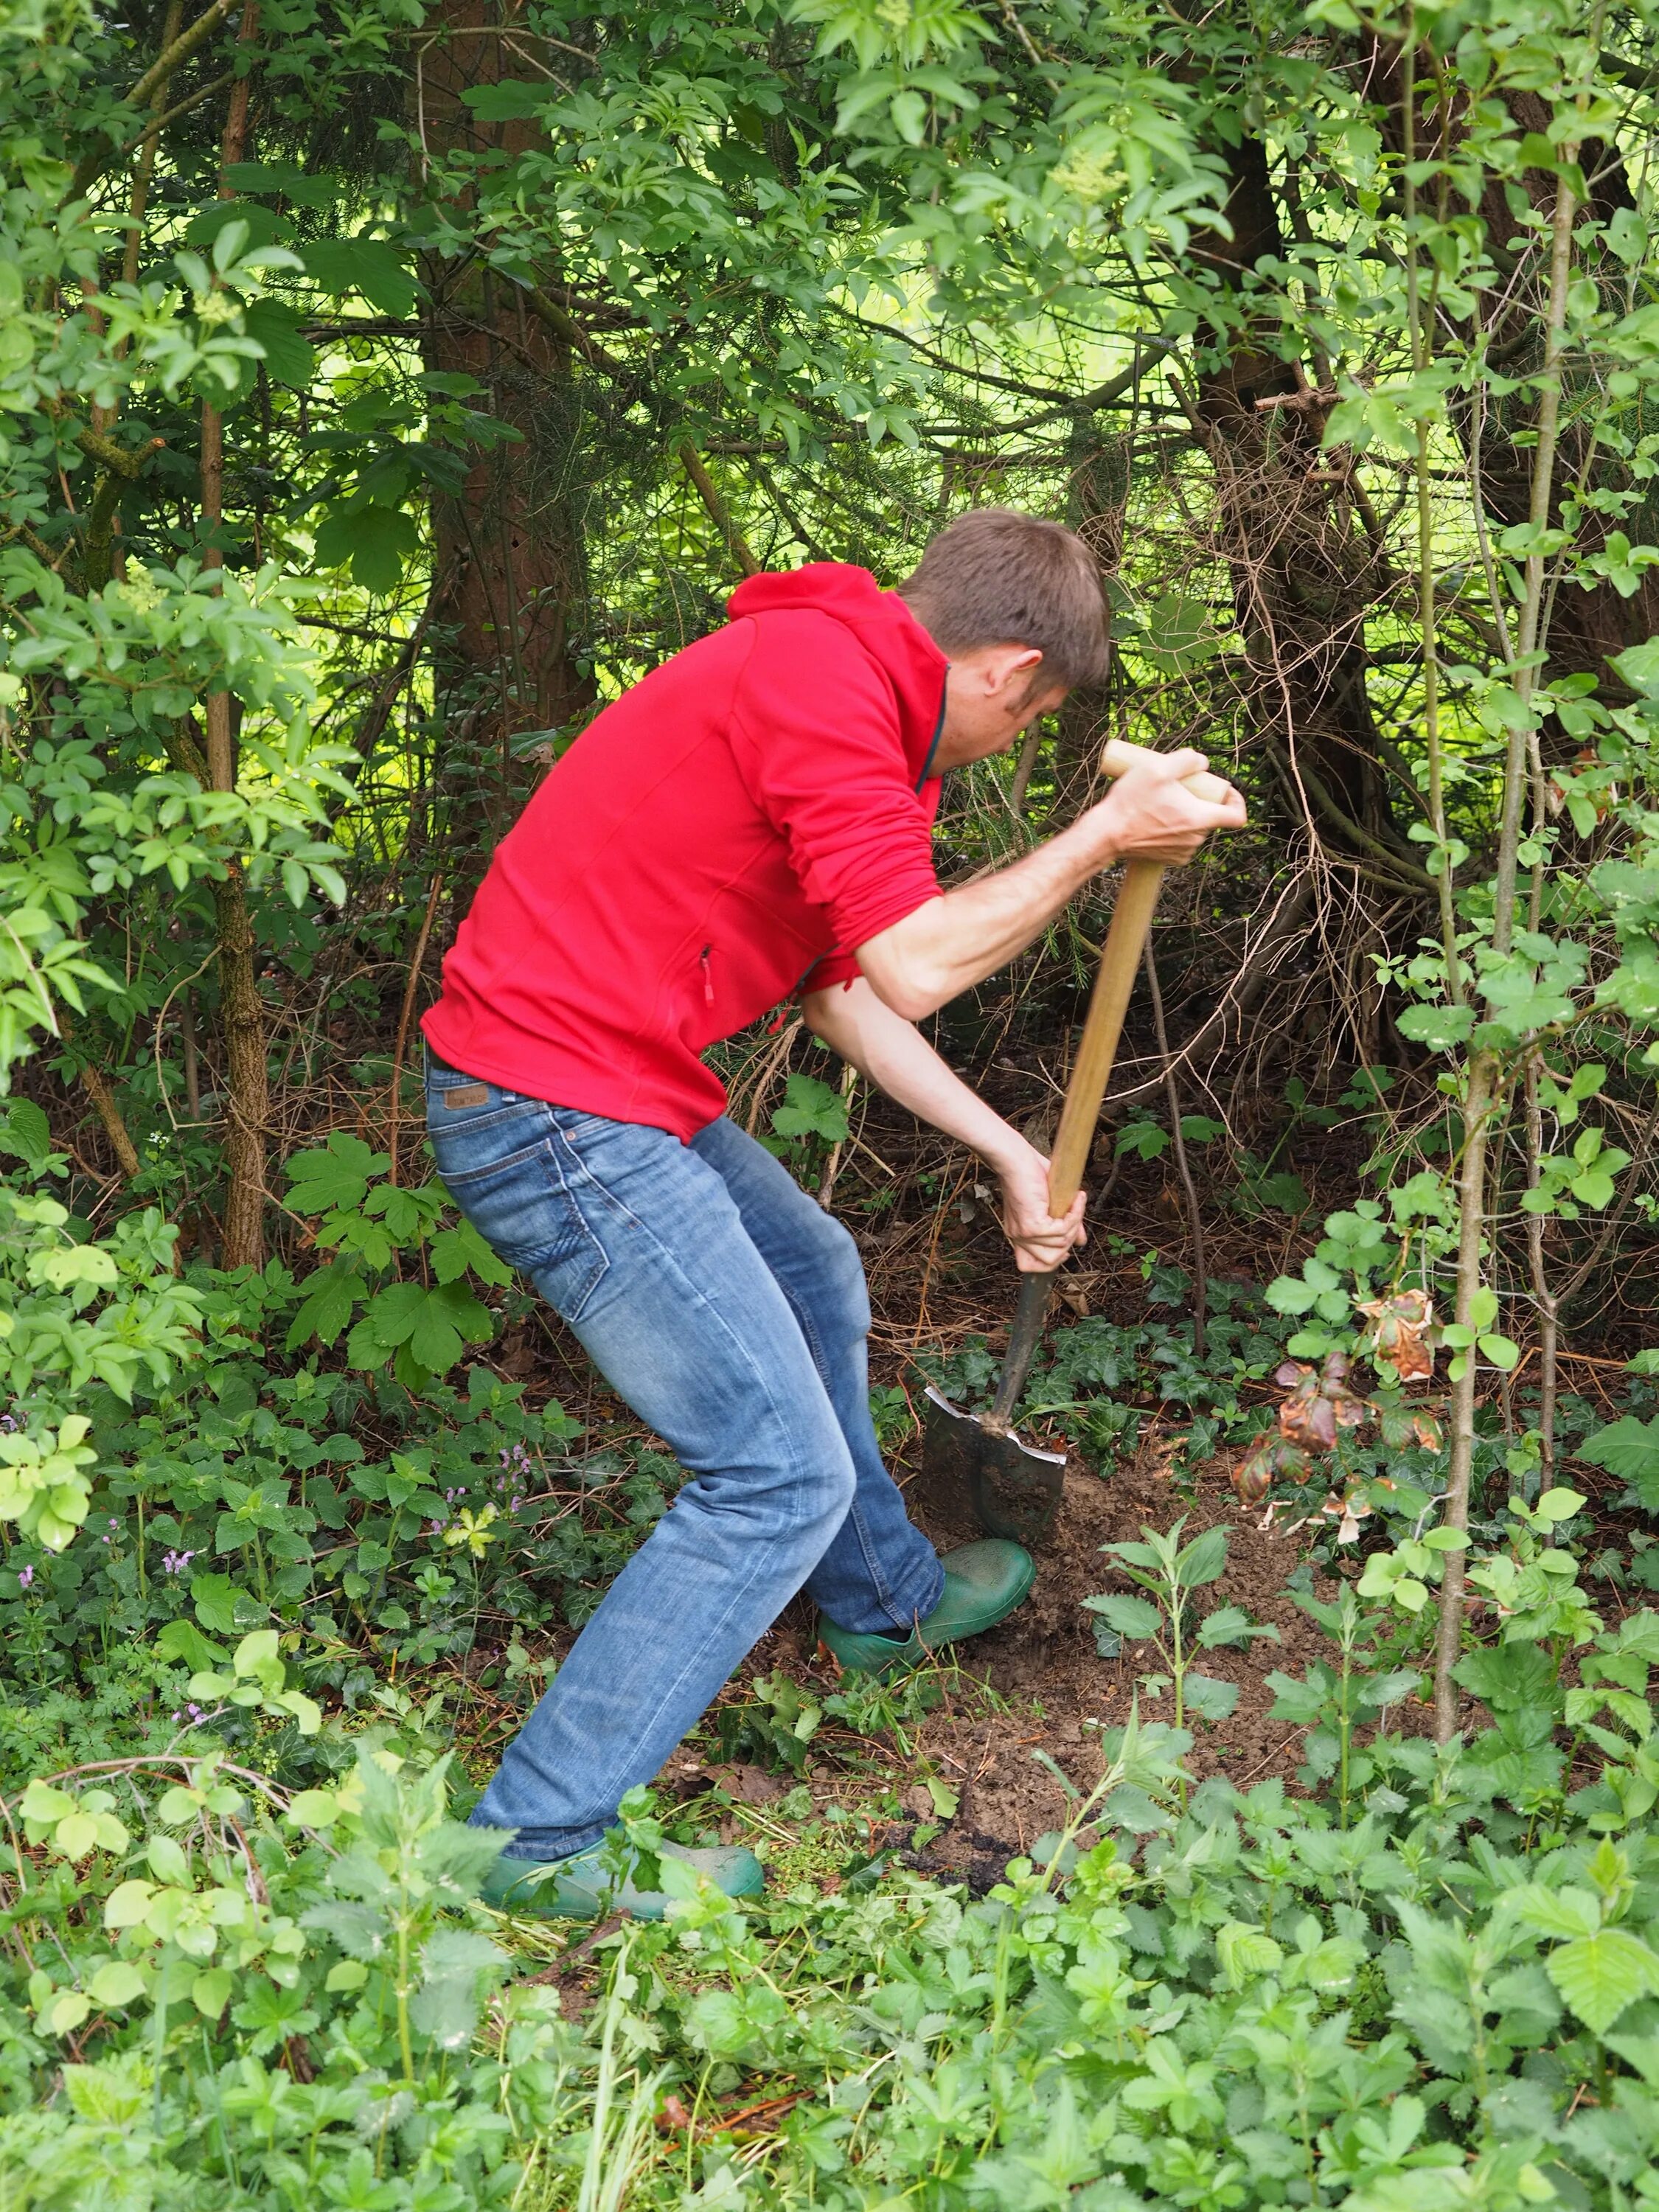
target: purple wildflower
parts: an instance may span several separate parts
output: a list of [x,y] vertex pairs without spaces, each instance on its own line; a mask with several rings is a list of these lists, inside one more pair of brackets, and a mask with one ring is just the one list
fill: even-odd
[[33,1564],[27,1564],[18,1571],[18,1580],[21,1587],[27,1590],[32,1584],[34,1576],[35,1570]]

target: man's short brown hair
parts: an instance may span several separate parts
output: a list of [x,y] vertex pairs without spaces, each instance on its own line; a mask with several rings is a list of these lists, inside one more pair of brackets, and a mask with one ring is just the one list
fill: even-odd
[[945,653],[958,653],[987,645],[1013,644],[1042,652],[1034,688],[1073,687],[1103,681],[1109,665],[1109,614],[1095,558],[1083,541],[1066,526],[1004,507],[988,506],[961,515],[928,544],[915,572],[896,588],[913,612]]

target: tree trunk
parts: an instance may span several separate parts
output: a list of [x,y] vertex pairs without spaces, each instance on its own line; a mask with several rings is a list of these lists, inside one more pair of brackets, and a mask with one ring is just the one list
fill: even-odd
[[[434,497],[435,574],[444,581],[433,621],[453,641],[438,679],[457,726],[471,730],[476,766],[495,765],[489,825],[498,836],[510,822],[517,781],[510,740],[521,731],[559,728],[584,714],[596,692],[572,647],[586,599],[578,498],[571,469],[583,405],[567,344],[526,307],[523,289],[475,259],[430,257],[423,273],[434,303],[423,345],[428,369],[471,376],[486,388],[479,406],[519,434],[474,459],[459,495]],[[524,64],[491,30],[495,15],[479,0],[444,0],[426,19],[435,41],[422,51],[412,95],[435,198],[443,198],[442,165],[456,155],[514,157],[536,137],[532,124],[482,120],[462,100],[465,90],[524,74]]]
[[1422,872],[1393,819],[1367,687],[1366,615],[1387,582],[1382,552],[1368,533],[1355,485],[1320,452],[1326,406],[1297,365],[1279,359],[1253,325],[1247,302],[1251,273],[1262,259],[1283,261],[1284,239],[1266,155],[1260,143],[1248,137],[1229,153],[1231,183],[1226,210],[1233,235],[1196,245],[1240,313],[1231,349],[1218,362],[1212,345],[1199,351],[1194,426],[1214,467],[1223,548],[1231,574],[1237,617],[1246,643],[1254,717],[1267,741],[1291,814],[1315,824],[1328,848],[1382,868],[1400,886]]
[[241,866],[232,860],[226,878],[214,885],[220,986],[220,1019],[226,1054],[226,1137],[227,1188],[223,1218],[223,1263],[226,1267],[262,1267],[264,1259],[264,1206],[269,1095],[265,1010],[258,989],[254,962],[255,942]]

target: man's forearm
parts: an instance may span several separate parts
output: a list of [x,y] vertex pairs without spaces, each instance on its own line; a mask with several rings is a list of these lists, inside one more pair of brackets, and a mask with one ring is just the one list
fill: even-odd
[[1115,855],[1085,817],[1007,867],[933,900],[859,949],[860,964],[887,1004],[908,1022],[921,1019],[1004,966],[1033,941],[1092,876],[1111,865]]
[[809,1028],[887,1095],[934,1127],[967,1145],[999,1173],[1006,1173],[1032,1155],[1034,1148],[951,1071],[910,1022],[897,1014],[860,977],[849,985],[807,994],[802,1009]]
[[887,1006],[908,1020],[919,1020],[1000,968],[1030,944],[1090,878],[1122,859],[1143,859],[1165,865],[1184,864],[1212,830],[1242,826],[1245,817],[1242,797],[1224,787],[1224,799],[1199,798],[1182,780],[1205,767],[1203,755],[1184,749],[1170,756],[1146,755],[1123,774],[1107,796],[1066,830],[1008,867],[931,901],[856,947],[864,974]]

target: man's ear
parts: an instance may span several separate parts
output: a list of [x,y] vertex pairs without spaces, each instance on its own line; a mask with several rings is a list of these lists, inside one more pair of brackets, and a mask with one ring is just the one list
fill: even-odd
[[985,685],[988,696],[997,699],[1024,698],[1032,696],[1040,684],[1040,669],[1043,656],[1040,649],[1024,647],[1011,643],[986,648]]

